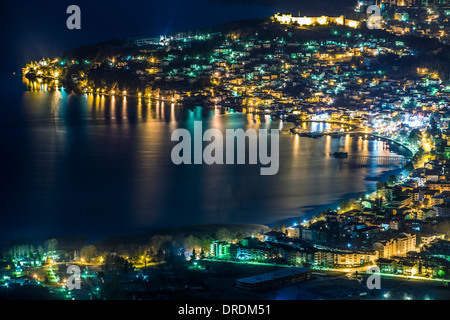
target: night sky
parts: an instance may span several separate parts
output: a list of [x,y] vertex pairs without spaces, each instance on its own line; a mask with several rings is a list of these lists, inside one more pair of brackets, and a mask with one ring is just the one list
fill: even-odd
[[[0,19],[2,26],[2,72],[17,71],[27,61],[44,57],[51,57],[59,55],[62,51],[79,46],[117,38],[152,36],[245,19],[268,16],[277,12],[290,12],[296,15],[300,9],[303,15],[325,13],[336,10],[336,6],[348,6],[354,4],[354,0],[333,1],[329,0],[316,1],[302,0],[166,0],[162,1],[148,0],[104,1],[83,0],[69,1],[62,0],[40,1],[8,1],[2,3],[1,15]],[[81,10],[81,30],[70,30],[66,28],[66,21],[69,16],[66,12],[67,6],[77,4]]]

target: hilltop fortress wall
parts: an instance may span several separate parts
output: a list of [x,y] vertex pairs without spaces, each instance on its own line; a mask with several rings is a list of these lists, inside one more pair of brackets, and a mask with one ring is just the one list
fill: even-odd
[[322,16],[318,17],[305,17],[307,16],[299,17],[294,17],[290,14],[276,14],[273,18],[281,23],[287,24],[292,23],[297,23],[301,26],[308,25],[312,25],[316,24],[325,25],[330,23],[334,23],[340,25],[345,25],[353,28],[357,28],[361,22],[354,20],[346,19],[344,15],[337,17]]

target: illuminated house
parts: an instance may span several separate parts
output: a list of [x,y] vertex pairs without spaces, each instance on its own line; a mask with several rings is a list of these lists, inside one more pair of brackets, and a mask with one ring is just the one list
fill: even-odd
[[293,238],[300,238],[301,234],[300,226],[292,226],[287,228],[288,237]]
[[407,252],[416,251],[416,235],[406,233],[402,233],[396,238],[385,241],[376,242],[374,245],[374,249],[379,252],[379,258],[390,258],[394,256],[405,256]]
[[343,253],[335,254],[334,259],[335,259],[334,264],[337,265],[352,266],[350,267],[362,265],[366,263],[372,263],[376,261],[377,259],[377,254],[374,252],[370,252],[362,253],[358,252],[355,252],[351,253]]
[[256,247],[239,247],[237,248],[236,259],[239,260],[243,261],[252,260],[264,260],[270,257],[270,253],[268,248]]
[[318,251],[314,253],[314,265],[331,266],[346,266],[353,267],[362,265],[368,263],[373,263],[377,260],[378,256],[375,251],[371,252],[340,252],[322,251]]
[[260,242],[258,238],[250,237],[245,237],[238,246],[236,254],[236,259],[241,260],[262,260],[267,259],[270,255],[269,249],[261,242]]
[[386,273],[395,273],[397,268],[397,261],[388,259],[381,258],[376,261],[376,265],[379,267],[381,272]]
[[228,258],[230,251],[229,253],[230,244],[224,241],[214,241],[210,246],[210,253],[213,257],[218,258]]
[[333,265],[334,263],[334,255],[332,252],[326,251],[318,251],[314,253],[314,265],[320,265],[324,266]]
[[421,245],[427,245],[431,243],[433,241],[437,239],[440,239],[445,240],[445,234],[422,234],[421,237]]
[[40,265],[39,261],[38,261],[35,259],[27,258],[23,257],[18,260],[17,265],[19,265],[22,267],[39,266]]
[[436,0],[432,1],[428,0],[377,0],[376,3],[379,6],[383,5],[398,6],[411,6],[423,4],[436,3],[440,3],[444,0]]

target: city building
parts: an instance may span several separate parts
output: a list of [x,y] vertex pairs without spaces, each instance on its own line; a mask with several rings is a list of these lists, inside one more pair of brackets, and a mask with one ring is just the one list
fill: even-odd
[[228,242],[222,241],[214,241],[210,246],[210,253],[212,257],[219,258],[228,258],[230,253],[230,245]]
[[378,251],[380,258],[386,258],[388,259],[394,256],[405,256],[408,252],[412,251],[416,251],[416,234],[401,233],[401,234],[394,238],[377,242],[374,245],[374,250]]

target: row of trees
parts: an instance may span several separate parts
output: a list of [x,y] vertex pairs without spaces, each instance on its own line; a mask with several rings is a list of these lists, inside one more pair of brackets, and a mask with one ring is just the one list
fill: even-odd
[[[139,243],[131,241],[123,241],[113,246],[104,244],[84,246],[80,251],[80,256],[87,262],[91,262],[100,257],[106,257],[110,252],[114,252],[120,256],[126,256],[135,261],[144,259],[157,260],[161,261],[166,259],[168,254],[176,253],[179,254],[183,252],[189,255],[197,253],[205,256],[209,253],[211,244],[215,240],[231,242],[239,242],[245,237],[251,235],[241,231],[232,231],[227,228],[223,227],[211,233],[194,234],[156,234],[152,236],[146,241]],[[254,233],[252,234],[257,236],[260,234]]]
[[37,260],[42,260],[45,254],[49,255],[55,253],[58,248],[58,242],[55,238],[45,241],[43,245],[39,245],[35,246],[31,244],[22,244],[12,245],[7,248],[4,253],[7,256],[11,259],[22,258],[31,258]]

